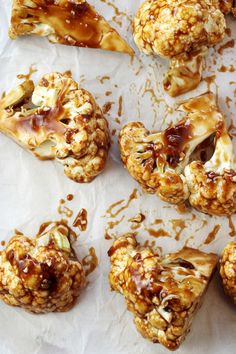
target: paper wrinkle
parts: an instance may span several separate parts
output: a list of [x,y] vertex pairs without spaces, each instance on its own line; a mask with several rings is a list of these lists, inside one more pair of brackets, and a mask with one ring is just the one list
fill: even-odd
[[[41,162],[18,146],[8,138],[0,135],[0,180],[1,196],[0,200],[1,220],[0,226],[1,240],[8,241],[13,234],[15,228],[30,236],[34,236],[42,222],[61,219],[57,209],[61,198],[66,199],[67,194],[74,194],[74,199],[70,202],[66,201],[66,206],[72,209],[74,213],[70,221],[70,225],[82,207],[88,210],[88,227],[86,232],[77,231],[80,235],[75,244],[75,249],[80,258],[86,255],[90,247],[94,247],[99,260],[99,266],[88,278],[88,284],[82,293],[76,306],[68,313],[40,315],[33,315],[19,308],[10,307],[1,302],[0,307],[1,313],[0,350],[1,354],[25,354],[26,350],[31,354],[134,354],[165,354],[170,352],[158,344],[149,343],[138,334],[133,323],[133,316],[127,311],[125,301],[122,296],[110,291],[108,280],[109,264],[107,253],[112,241],[104,240],[104,234],[108,221],[115,221],[104,214],[111,204],[123,199],[121,206],[125,204],[134,188],[138,188],[138,198],[132,201],[129,208],[119,213],[115,220],[124,217],[124,221],[109,231],[117,235],[131,231],[129,219],[141,212],[147,217],[138,231],[138,241],[156,241],[156,245],[162,247],[164,252],[177,251],[192,236],[188,245],[219,254],[227,242],[235,238],[230,238],[227,218],[210,217],[192,210],[182,216],[172,206],[160,201],[158,197],[144,193],[123,167],[120,161],[117,138],[121,126],[132,120],[141,120],[149,130],[163,128],[182,115],[175,110],[179,102],[207,91],[207,84],[203,81],[198,89],[175,99],[169,97],[162,89],[162,81],[169,64],[163,59],[145,56],[136,50],[136,57],[132,65],[129,57],[125,55],[90,49],[84,49],[50,44],[46,38],[26,37],[11,41],[7,37],[11,0],[1,0],[0,5],[0,93],[10,89],[20,82],[16,77],[17,74],[27,73],[31,64],[35,64],[37,71],[32,78],[36,82],[47,72],[72,70],[73,77],[83,87],[92,93],[101,107],[108,101],[114,102],[110,111],[106,114],[111,130],[116,129],[105,171],[90,184],[77,184],[65,177],[62,165],[53,161]],[[213,280],[205,297],[202,307],[194,320],[191,331],[186,340],[176,353],[185,354],[207,353],[212,354],[235,354],[236,309],[223,294],[218,275]],[[207,58],[207,66],[203,77],[216,75],[216,81],[220,86],[218,90],[219,104],[229,123],[231,118],[235,119],[235,103],[234,92],[236,84],[228,84],[236,78],[236,73],[222,73],[216,70],[222,66],[236,65],[236,48],[225,50],[222,57],[212,48]],[[122,28],[113,19],[114,9],[103,2],[91,0],[96,9],[108,19],[110,23],[135,49],[128,20],[121,16]],[[132,17],[142,1],[109,0]],[[176,241],[170,219],[188,219],[187,226],[181,234],[180,241]],[[159,228],[159,226],[167,230],[173,237],[156,239],[148,235],[146,228]],[[220,224],[221,228],[214,241],[208,245],[202,244],[216,224]],[[236,35],[236,21],[228,17],[228,25]],[[118,116],[119,96],[123,97],[122,116]],[[155,219],[164,219],[164,225],[151,225]],[[229,109],[224,101],[227,96],[233,100]],[[103,76],[110,76],[109,80],[100,81]],[[192,214],[196,214],[196,219],[191,222]],[[106,96],[106,91],[112,91],[112,95]],[[207,225],[201,228],[205,220],[209,221]],[[214,83],[210,88],[216,92]],[[122,124],[115,122],[118,117]],[[225,42],[231,39],[226,36]]]

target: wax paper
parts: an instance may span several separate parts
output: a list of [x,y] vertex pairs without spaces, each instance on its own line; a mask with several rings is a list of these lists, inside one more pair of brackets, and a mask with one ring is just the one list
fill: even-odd
[[[156,196],[145,194],[122,166],[118,150],[117,135],[122,125],[132,120],[140,120],[150,129],[158,130],[166,127],[171,121],[175,121],[180,115],[176,110],[179,101],[211,89],[217,95],[219,105],[225,115],[233,137],[234,131],[232,123],[235,119],[235,103],[236,73],[218,71],[223,66],[236,65],[236,48],[226,48],[221,56],[217,51],[221,44],[209,52],[204,77],[212,77],[201,83],[198,89],[176,99],[169,98],[162,89],[163,76],[167,69],[168,63],[160,58],[148,57],[137,52],[133,61],[126,55],[91,49],[84,49],[50,44],[46,38],[26,37],[12,41],[7,36],[11,7],[11,0],[0,0],[0,92],[6,91],[19,83],[18,74],[26,74],[33,63],[37,71],[31,78],[36,82],[43,75],[50,72],[71,70],[74,79],[93,94],[101,107],[108,103],[111,108],[106,114],[112,134],[112,144],[105,171],[90,184],[76,184],[65,176],[61,165],[53,161],[41,162],[3,135],[0,136],[0,240],[7,242],[17,228],[33,238],[42,222],[50,220],[59,220],[67,215],[57,213],[59,202],[70,193],[74,195],[73,201],[66,201],[62,208],[67,207],[73,211],[69,224],[81,208],[88,210],[88,229],[84,232],[76,231],[79,235],[75,248],[78,255],[83,257],[91,246],[95,248],[99,263],[95,271],[88,276],[88,284],[82,293],[75,307],[67,313],[55,313],[44,315],[35,315],[0,302],[0,354],[95,354],[117,354],[168,353],[167,349],[157,344],[153,344],[142,338],[135,328],[132,315],[127,311],[124,299],[120,294],[112,293],[108,284],[109,261],[107,252],[113,240],[105,240],[105,234],[115,237],[131,230],[130,218],[141,212],[147,217],[136,231],[140,242],[149,241],[162,252],[173,252],[181,248],[184,244],[220,254],[227,242],[235,239],[232,223],[225,217],[209,217],[192,209],[181,215],[175,207],[163,202]],[[177,353],[186,354],[204,353],[213,354],[234,354],[236,349],[236,309],[224,295],[217,271],[204,298],[202,306],[194,320],[191,331]],[[107,19],[134,48],[130,21],[133,17],[141,1],[106,0],[102,1],[91,0],[97,11]],[[226,35],[224,44],[236,36],[236,21],[229,16],[226,21],[232,32]],[[150,235],[150,228],[156,230],[163,229],[169,236],[155,238]],[[210,244],[206,242],[208,235],[219,224],[220,228]],[[182,220],[184,227],[178,228],[174,220]],[[128,200],[136,187],[137,198]],[[162,219],[161,225],[154,225],[154,219]],[[117,204],[110,213],[108,209],[113,203]],[[212,83],[209,88],[207,81]]]

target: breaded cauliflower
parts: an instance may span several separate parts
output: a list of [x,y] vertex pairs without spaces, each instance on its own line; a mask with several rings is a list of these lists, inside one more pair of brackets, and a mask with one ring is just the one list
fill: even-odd
[[223,285],[225,293],[230,297],[235,304],[236,304],[236,242],[231,242],[227,244],[228,245],[224,248],[220,264],[220,274],[222,278]]
[[138,181],[147,192],[156,194],[165,201],[176,204],[183,203],[189,196],[189,191],[183,171],[189,160],[190,155],[201,142],[217,131],[219,126],[222,122],[223,118],[218,109],[215,102],[214,94],[208,93],[192,99],[180,106],[179,109],[187,113],[186,117],[175,125],[168,128],[162,132],[150,133],[141,122],[132,122],[122,128],[119,137],[119,142],[121,158],[125,166],[132,177]]
[[[149,54],[155,54],[171,60],[171,66],[164,83],[164,87],[171,96],[176,96],[188,91],[196,87],[200,81],[206,50],[202,50],[203,47],[210,47],[218,43],[224,38],[226,25],[225,18],[219,7],[218,0],[146,0],[139,9],[134,20],[134,40],[140,51]],[[178,78],[178,90],[171,91],[172,79],[175,83]],[[197,55],[198,61],[196,64],[196,57],[194,54],[197,50],[198,54],[202,51],[201,55]],[[169,81],[169,86],[165,81]],[[174,77],[177,73],[177,79]]]
[[236,212],[236,158],[234,154],[232,142],[224,125],[221,130],[217,133],[215,151],[211,159],[204,164],[199,161],[194,161],[186,167],[184,172],[190,193],[189,201],[191,205],[202,212],[212,215],[230,215]]
[[101,172],[104,168],[110,143],[108,124],[101,111],[91,94],[83,89],[79,88],[77,83],[67,74],[52,73],[44,76],[35,88],[33,82],[28,80],[6,95],[0,101],[0,131],[14,139],[15,141],[28,150],[41,160],[56,159],[64,165],[64,171],[67,176],[77,182],[89,182]]
[[9,29],[9,37],[15,40],[18,36],[27,35],[33,35],[47,37],[50,42],[74,46],[96,48],[127,53],[133,56],[133,51],[129,45],[105,19],[97,13],[95,9],[85,0],[13,0],[12,8],[11,25]]
[[174,350],[178,348],[184,339],[190,328],[193,317],[200,304],[209,282],[217,262],[217,256],[214,254],[206,254],[196,249],[184,248],[181,251],[161,257],[152,249],[141,247],[137,242],[134,235],[128,234],[116,240],[108,252],[111,262],[111,268],[109,276],[110,285],[112,289],[124,295],[127,304],[128,310],[134,314],[134,321],[137,328],[144,337],[156,343],[161,343],[169,349]]
[[0,298],[9,305],[18,306],[35,313],[61,312],[69,310],[74,304],[85,284],[85,273],[81,264],[77,258],[71,244],[71,231],[69,227],[64,224],[56,223],[43,233],[38,235],[33,239],[27,237],[20,233],[15,235],[9,242],[5,250],[1,252],[0,259]]

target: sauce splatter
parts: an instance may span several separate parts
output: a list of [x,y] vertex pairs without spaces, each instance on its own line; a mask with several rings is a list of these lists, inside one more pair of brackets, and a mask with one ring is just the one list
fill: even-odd
[[128,200],[125,204],[125,205],[121,207],[116,211],[114,211],[115,208],[125,202],[125,200],[123,199],[118,201],[114,203],[107,209],[105,217],[106,216],[107,216],[111,218],[115,218],[120,212],[128,208],[131,203],[134,199],[137,199],[137,194],[138,190],[136,189],[135,188],[129,197]]
[[67,196],[67,200],[70,201],[72,201],[74,198],[73,194],[68,194]]
[[155,237],[155,238],[164,237],[170,237],[169,233],[165,230],[162,228],[161,228],[157,230],[150,228],[146,228],[145,230],[150,234],[148,235]]
[[185,221],[181,219],[175,219],[171,220],[172,227],[175,233],[176,233],[175,238],[176,242],[177,241],[179,240],[181,235],[183,231],[186,227]]
[[229,235],[232,237],[236,236],[236,231],[235,226],[232,219],[232,216],[228,216],[229,229],[230,229]]
[[1,242],[1,246],[5,246],[6,243],[3,239]]
[[103,83],[107,80],[110,80],[110,77],[108,76],[104,76],[99,78],[98,78],[101,84],[105,84]]
[[77,227],[81,230],[79,231],[85,231],[87,228],[88,221],[87,220],[87,210],[83,208],[78,212],[78,213],[73,223],[73,227]]
[[118,116],[121,117],[122,113],[123,99],[121,95],[119,98]]
[[186,204],[184,203],[183,203],[176,205],[176,206],[175,208],[178,213],[181,214],[187,213],[189,210]]
[[216,225],[215,225],[213,229],[208,235],[205,241],[204,240],[204,244],[208,245],[209,244],[215,240],[215,238],[221,227],[222,226],[218,224]]
[[89,254],[82,259],[82,265],[84,266],[85,270],[85,274],[86,276],[93,272],[95,270],[98,265],[98,260],[95,249],[92,246],[89,250]]
[[232,48],[234,48],[235,42],[235,40],[233,39],[231,40],[230,40],[221,46],[219,47],[218,52],[218,53],[222,55],[225,49]]
[[62,215],[64,215],[69,218],[73,215],[73,211],[66,206],[63,204],[65,204],[65,200],[63,199],[61,199],[59,203],[58,209],[57,209],[59,214]]
[[31,66],[30,64],[29,71],[27,74],[18,74],[17,77],[18,79],[29,80],[34,73],[37,72],[37,69],[35,69],[33,63]]
[[104,114],[106,114],[111,110],[112,106],[114,103],[115,102],[107,102],[103,105],[102,110]]

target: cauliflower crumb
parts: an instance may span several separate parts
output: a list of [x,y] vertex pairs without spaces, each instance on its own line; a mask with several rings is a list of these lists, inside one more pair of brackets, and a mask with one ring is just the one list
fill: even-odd
[[236,304],[236,242],[231,242],[227,244],[227,245],[224,249],[222,255],[220,263],[220,274],[222,278],[223,285],[225,293],[230,297],[235,304]]
[[108,252],[111,262],[111,268],[109,276],[110,285],[112,289],[124,295],[127,304],[128,310],[134,314],[134,323],[141,334],[146,338],[156,343],[160,343],[171,350],[177,349],[185,338],[190,328],[193,317],[200,304],[214,270],[217,263],[217,256],[214,254],[206,254],[196,249],[184,248],[181,251],[161,257],[150,247],[146,248],[138,244],[134,235],[130,234],[126,234],[116,240]]
[[43,313],[68,311],[75,303],[81,291],[85,284],[85,272],[74,251],[71,244],[71,239],[72,231],[67,225],[60,223],[55,223],[50,229],[32,239],[27,237],[22,234],[16,234],[9,242],[5,249],[1,252],[0,259],[0,297],[6,304],[21,307],[33,313]]

